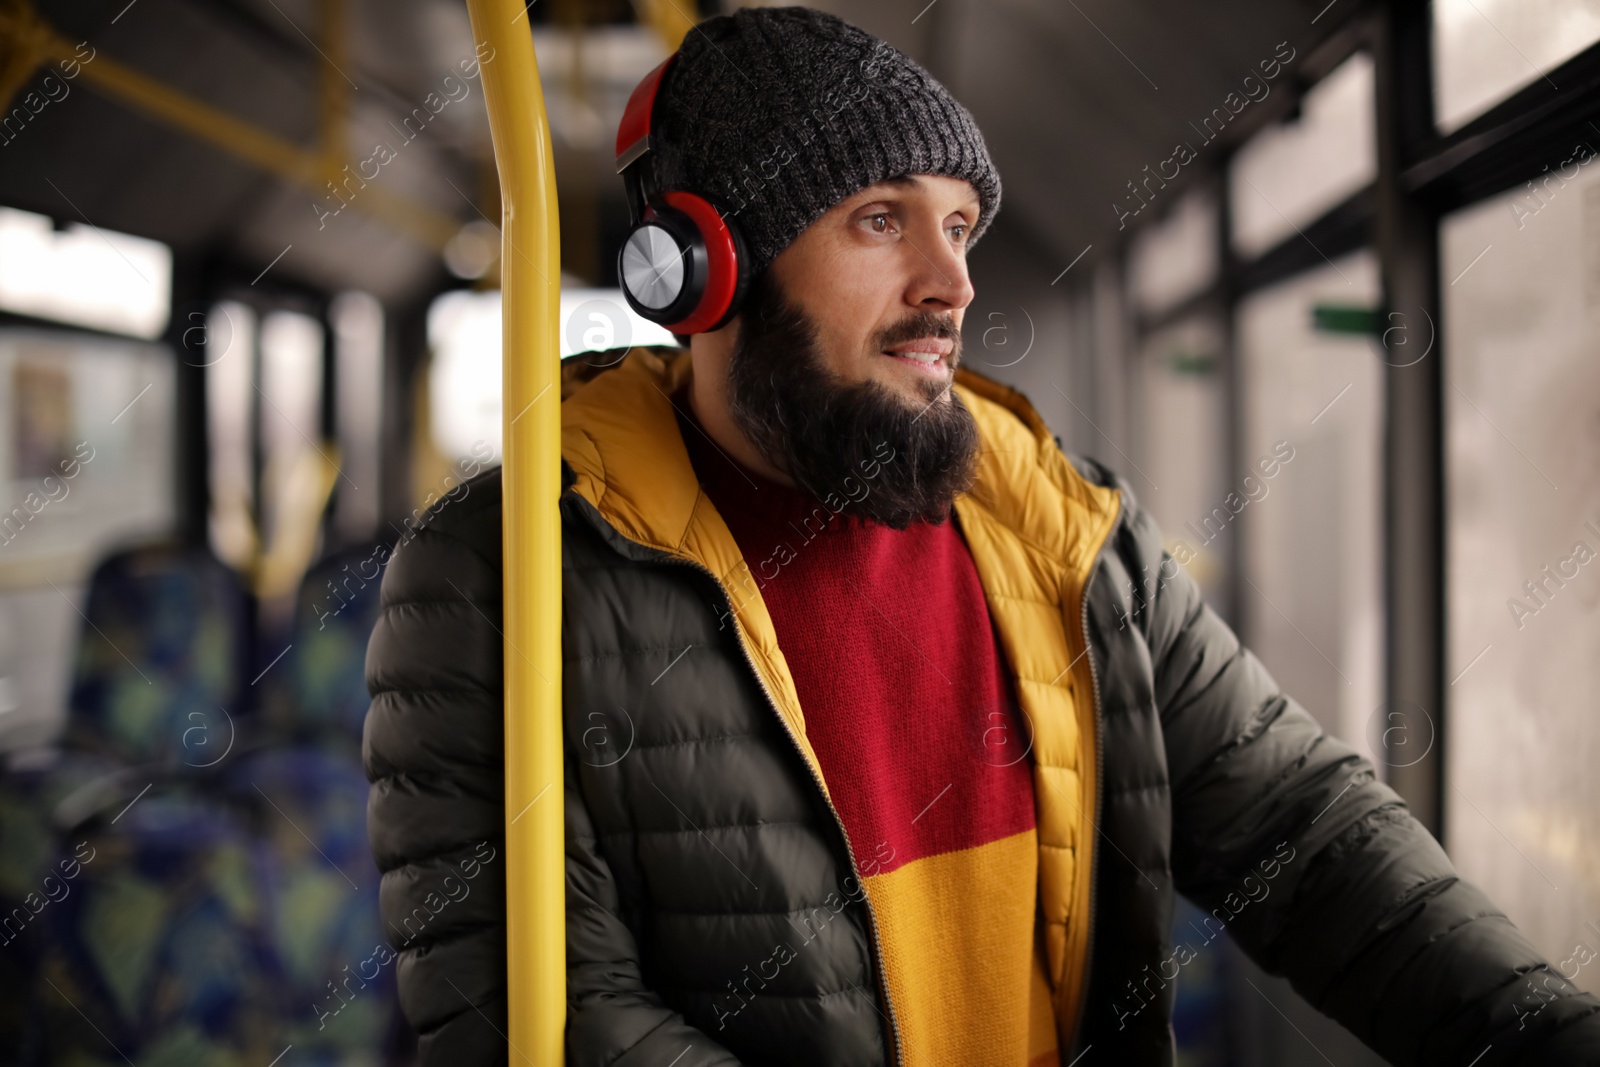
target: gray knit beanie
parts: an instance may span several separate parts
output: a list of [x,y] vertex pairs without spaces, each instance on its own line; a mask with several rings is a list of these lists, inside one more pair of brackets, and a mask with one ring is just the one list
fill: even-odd
[[968,236],[969,247],[981,237],[1001,205],[1001,182],[974,119],[935,78],[901,51],[829,13],[798,7],[745,8],[706,20],[689,32],[659,91],[653,124],[652,155],[659,190],[683,189],[716,198],[748,239],[753,274],[766,266],[819,216],[850,195],[886,179],[913,174],[945,175],[971,181],[980,199],[980,217]]

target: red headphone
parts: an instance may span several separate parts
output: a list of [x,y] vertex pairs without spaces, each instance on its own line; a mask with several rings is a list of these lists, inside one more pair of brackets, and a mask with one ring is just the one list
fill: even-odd
[[653,107],[661,81],[677,56],[676,52],[646,76],[631,94],[620,124],[616,144],[618,174],[622,175],[628,204],[631,229],[618,255],[618,278],[627,302],[638,314],[676,334],[693,334],[717,330],[735,315],[748,287],[750,256],[743,236],[715,199],[684,190],[657,193],[649,164]]

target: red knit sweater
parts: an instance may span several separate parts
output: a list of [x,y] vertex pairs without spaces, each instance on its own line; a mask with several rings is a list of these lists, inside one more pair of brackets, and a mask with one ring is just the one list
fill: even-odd
[[[807,734],[851,843],[879,926],[884,974],[896,1007],[907,1064],[1025,1067],[1057,1063],[1056,1038],[1036,905],[1037,852],[1029,737],[992,624],[978,573],[954,518],[937,525],[921,522],[901,531],[845,513],[737,464],[709,441],[682,390],[674,397],[683,436],[702,487],[738,542],[773,624],[798,692]],[[837,487],[839,500],[871,491],[873,480]],[[807,930],[798,926],[792,949],[803,951]]]

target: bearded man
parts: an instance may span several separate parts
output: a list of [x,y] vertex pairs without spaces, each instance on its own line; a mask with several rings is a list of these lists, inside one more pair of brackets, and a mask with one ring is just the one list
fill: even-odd
[[[736,316],[683,350],[635,349],[571,362],[564,370],[562,496],[568,1064],[591,1066],[1172,1064],[1174,982],[1204,942],[1172,932],[1174,891],[1192,899],[1251,956],[1396,1064],[1576,1063],[1597,1048],[1600,1002],[1557,976],[1349,746],[1325,734],[1206,605],[1125,481],[1091,459],[1069,458],[1023,395],[960,366],[963,313],[974,297],[966,256],[999,210],[1001,185],[972,117],[916,63],[851,25],[800,7],[714,17],[691,33],[659,90],[653,143],[658,187],[714,193],[781,130],[807,146],[747,184],[737,215],[756,272]],[[368,659],[370,822],[388,924],[407,931],[398,963],[401,998],[428,1065],[517,1062],[506,1041],[503,771],[501,518],[498,469],[436,512],[389,564]],[[467,868],[489,870],[470,895],[433,907]],[[823,103],[871,59],[876,76]]]

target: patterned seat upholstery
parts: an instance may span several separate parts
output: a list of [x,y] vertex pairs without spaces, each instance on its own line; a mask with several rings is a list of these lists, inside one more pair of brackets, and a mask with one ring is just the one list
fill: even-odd
[[0,915],[0,1049],[22,1049],[30,1027],[42,953],[48,941],[47,915],[54,902],[72,889],[71,848],[63,855],[63,836],[56,823],[55,810],[65,803],[68,809],[92,799],[97,781],[111,787],[116,766],[102,759],[59,751],[33,754],[36,761],[26,768],[10,767],[0,778],[0,899],[5,909]]
[[239,809],[249,812],[252,835],[263,850],[261,933],[273,962],[278,1032],[295,1047],[296,1063],[374,1063],[399,1022],[391,936],[383,929],[378,908],[379,875],[367,843],[365,812],[368,785],[359,764],[344,752],[299,744],[250,752],[224,772],[219,783]]
[[[284,658],[263,677],[265,719],[275,735],[330,744],[347,744],[358,754],[369,699],[364,678],[365,646],[377,619],[379,582],[390,551],[387,545],[369,544],[345,549],[324,557],[307,572],[297,596],[292,630]],[[269,660],[281,647],[262,649]]]
[[1175,957],[1178,971],[1172,1023],[1177,1042],[1179,1062],[1192,1067],[1227,1067],[1239,1060],[1235,1021],[1230,1014],[1230,987],[1237,984],[1234,978],[1236,947],[1217,921],[1181,896],[1175,899],[1173,945],[1185,945],[1189,951]]
[[263,851],[231,814],[180,786],[150,789],[112,822],[101,820],[63,852],[67,891],[40,916],[48,931],[33,997],[36,1030],[27,1043],[34,1063],[226,1064],[269,1061],[283,1046],[268,1051],[277,1034],[274,970],[258,931],[266,906]]
[[239,718],[238,700],[248,688],[241,677],[248,643],[246,596],[235,574],[208,552],[167,545],[152,545],[116,553],[95,568],[82,609],[85,620],[74,666],[67,745],[101,753],[130,764],[161,763],[178,768],[205,765],[214,755],[204,747],[221,741],[210,733],[226,717]]
[[266,1064],[292,1044],[295,1064],[353,1065],[395,1062],[410,1042],[398,1008],[394,968],[399,936],[383,929],[365,819],[368,786],[358,757],[367,697],[362,669],[386,552],[369,547],[330,555],[309,572],[299,592],[292,631],[247,661],[248,601],[234,575],[206,553],[161,546],[117,553],[95,569],[85,602],[66,742],[52,766],[35,774],[0,778],[0,862],[15,861],[0,879],[22,899],[32,884],[65,862],[74,875],[42,909],[0,964],[0,1037],[22,1063]]
[[365,646],[378,614],[378,591],[388,547],[365,544],[326,555],[308,571],[297,594],[291,630],[282,641],[265,641],[259,655],[264,668],[283,653],[261,678],[260,719],[272,747],[254,747],[223,775],[223,787],[240,803],[253,806],[252,826],[270,854],[269,908],[264,930],[278,964],[287,1007],[280,1024],[298,1062],[337,1064],[372,1062],[409,1036],[399,1011],[394,969],[397,936],[383,929],[378,907],[378,873],[370,856],[365,817],[368,786],[360,761],[362,728],[369,700],[364,677]]

